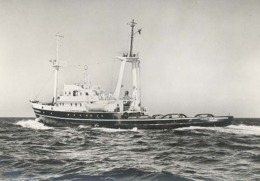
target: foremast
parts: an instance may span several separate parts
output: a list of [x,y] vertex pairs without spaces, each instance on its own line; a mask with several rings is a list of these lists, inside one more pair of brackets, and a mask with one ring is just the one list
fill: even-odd
[[53,103],[54,105],[57,101],[57,93],[58,77],[58,72],[60,67],[59,62],[59,54],[60,38],[61,38],[65,37],[63,36],[58,33],[56,36],[56,60],[51,60],[52,64],[53,62],[54,74],[54,88]]

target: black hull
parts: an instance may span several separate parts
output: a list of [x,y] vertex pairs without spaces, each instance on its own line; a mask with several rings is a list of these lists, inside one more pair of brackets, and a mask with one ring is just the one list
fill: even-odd
[[[69,126],[88,125],[94,127],[100,127],[120,129],[131,129],[135,128],[140,129],[174,129],[184,127],[196,126],[205,127],[222,127],[230,125],[232,123],[233,117],[231,116],[220,117],[208,118],[185,118],[163,119],[155,119],[149,118],[141,119],[115,119],[116,113],[107,113],[106,117],[110,117],[106,119],[90,119],[82,118],[83,113],[68,113],[75,116],[72,118],[66,117],[62,117],[58,115],[52,116],[48,115],[41,114],[36,111],[36,115],[40,120],[43,124],[50,126]],[[101,116],[97,114],[105,114],[103,113],[94,113],[99,117]],[[95,114],[93,113],[87,113],[90,114]]]
[[114,122],[110,121],[109,123],[102,121],[103,122],[93,120],[92,126],[99,127],[113,128],[118,129],[118,128],[123,129],[130,129],[134,128],[141,129],[174,129],[178,128],[195,126],[204,127],[223,127],[227,126],[231,124],[233,118],[229,118],[231,119],[219,119],[213,122],[204,120],[196,119],[191,121],[184,119],[179,119],[177,120],[173,119],[165,121],[166,120],[160,119],[150,120],[148,119],[144,121],[145,120],[136,120],[132,122],[130,121],[121,120],[115,121]]

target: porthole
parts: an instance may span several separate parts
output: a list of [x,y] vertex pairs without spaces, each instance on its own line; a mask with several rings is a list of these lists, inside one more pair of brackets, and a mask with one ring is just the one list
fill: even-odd
[[68,116],[70,115],[68,114],[67,114]]
[[103,118],[103,115],[100,116]]

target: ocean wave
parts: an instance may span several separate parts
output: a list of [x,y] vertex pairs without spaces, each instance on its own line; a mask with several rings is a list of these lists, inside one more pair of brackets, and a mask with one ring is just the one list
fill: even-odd
[[37,118],[34,120],[21,120],[14,124],[27,128],[29,128],[39,130],[43,130],[52,129],[54,128],[46,126],[42,123],[40,122],[39,121]]
[[53,177],[49,179],[54,180],[73,180],[71,179],[78,180],[101,181],[106,180],[121,181],[123,180],[126,181],[131,181],[135,180],[136,181],[140,180],[145,181],[166,181],[171,180],[186,181],[190,181],[190,179],[173,174],[169,172],[163,172],[165,171],[159,172],[153,172],[143,171],[136,168],[115,168],[110,171],[102,173],[99,175],[88,175],[78,174],[72,173],[63,175],[59,177]]

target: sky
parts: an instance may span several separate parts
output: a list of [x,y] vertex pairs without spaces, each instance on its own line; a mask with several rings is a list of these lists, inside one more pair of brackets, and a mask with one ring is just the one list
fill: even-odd
[[[146,107],[150,114],[183,113],[189,116],[193,116],[198,113],[211,113],[215,115],[232,115],[236,117],[260,117],[260,0],[220,0],[216,1],[206,0],[88,0],[26,0],[22,1],[14,0],[0,0],[0,116],[6,117],[23,116],[34,116],[29,100],[36,98],[45,101],[51,101],[53,94],[53,69],[49,61],[56,58],[56,36],[57,32],[65,37],[61,40],[59,59],[62,65],[59,75],[59,90],[66,84],[72,84],[82,81],[84,77],[84,65],[88,65],[88,72],[92,84],[101,86],[109,92],[114,91],[119,70],[119,61],[114,58],[129,50],[130,42],[130,28],[127,24],[133,19],[137,22],[136,29],[142,28],[142,35],[135,35],[134,46],[134,52],[139,52],[141,63],[141,87],[142,105]],[[124,79],[123,91],[131,87],[131,78],[130,65],[128,65]]]

